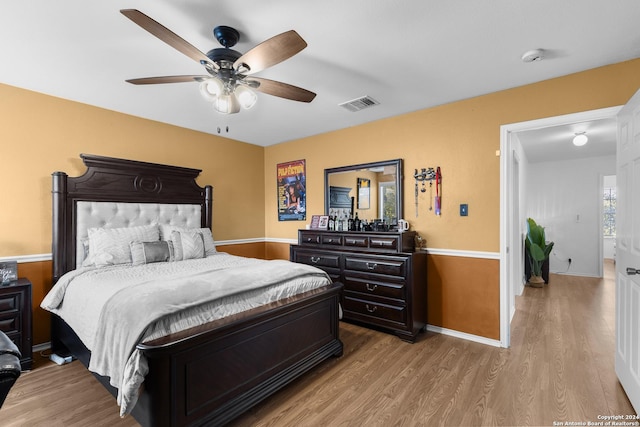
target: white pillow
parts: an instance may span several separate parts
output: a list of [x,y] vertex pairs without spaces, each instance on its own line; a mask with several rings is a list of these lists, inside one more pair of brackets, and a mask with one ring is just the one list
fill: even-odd
[[89,241],[89,257],[84,265],[92,265],[101,266],[132,263],[132,259],[131,255],[130,242],[135,241],[159,241],[159,229],[157,225],[146,225],[133,227],[108,229],[104,228],[91,228],[87,230]]
[[202,258],[205,256],[204,242],[203,240],[202,233],[196,230],[192,231],[179,231],[175,230],[171,232],[171,239],[174,248],[175,260],[182,260]]
[[160,236],[161,240],[171,240],[171,235],[172,231],[191,231],[189,232],[195,231],[199,232],[202,236],[204,243],[205,252],[205,256],[209,256],[217,253],[215,243],[210,229],[206,227],[204,228],[191,228],[181,227],[170,225],[160,225]]

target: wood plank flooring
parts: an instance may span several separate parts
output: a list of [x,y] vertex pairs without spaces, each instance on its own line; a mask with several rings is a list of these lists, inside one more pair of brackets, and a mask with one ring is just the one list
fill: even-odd
[[[523,296],[516,298],[517,309],[512,325],[512,347],[506,350],[429,332],[420,335],[415,344],[404,343],[394,336],[341,322],[341,338],[346,346],[343,357],[326,362],[236,420],[233,426],[511,426],[551,426],[555,422],[598,422],[598,415],[622,415],[635,413],[617,380],[614,370],[614,314],[615,298],[613,274],[609,265],[604,280],[552,274],[550,284],[540,289],[526,288]],[[116,401],[77,361],[61,367],[45,361],[37,361],[35,370],[21,375],[0,412],[0,426],[137,426],[132,418],[119,419]]]

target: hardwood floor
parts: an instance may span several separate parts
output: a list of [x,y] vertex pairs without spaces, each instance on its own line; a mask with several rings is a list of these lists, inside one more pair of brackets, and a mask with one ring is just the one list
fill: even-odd
[[[598,422],[598,415],[622,415],[635,413],[617,380],[614,370],[614,284],[612,272],[608,268],[604,280],[551,274],[550,284],[540,289],[526,287],[523,296],[516,298],[517,310],[512,325],[512,347],[506,350],[429,332],[420,335],[415,344],[404,343],[394,336],[341,322],[341,338],[346,346],[343,357],[326,362],[236,420],[233,426],[360,426],[419,425],[478,426],[553,425],[553,421]],[[0,426],[88,426],[137,426],[131,418],[119,419],[115,399],[77,362],[60,367],[49,362],[39,362],[34,370],[21,376],[0,411]]]

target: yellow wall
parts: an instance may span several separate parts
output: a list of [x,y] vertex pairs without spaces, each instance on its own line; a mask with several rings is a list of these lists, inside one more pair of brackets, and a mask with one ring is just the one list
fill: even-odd
[[89,106],[0,84],[0,140],[3,146],[3,165],[0,169],[0,178],[4,208],[0,210],[0,257],[44,253],[51,252],[51,172],[64,171],[73,177],[82,174],[86,169],[79,158],[80,152],[195,168],[204,170],[198,179],[200,185],[212,184],[214,188],[214,237],[220,240],[264,237],[264,175],[263,148],[256,146]]
[[[486,95],[341,130],[267,147],[265,153],[266,232],[269,237],[294,238],[301,223],[277,222],[275,198],[267,196],[275,193],[274,164],[292,159],[307,158],[307,212],[313,215],[324,211],[323,170],[327,168],[398,158],[404,159],[404,215],[414,229],[427,239],[427,247],[466,251],[499,252],[499,218],[500,160],[495,151],[500,149],[500,125],[620,105],[624,104],[640,86],[640,60],[633,60],[542,82]],[[499,263],[492,259],[461,258],[452,262],[430,256],[428,279],[429,324],[499,340]],[[415,216],[413,171],[418,168],[440,166],[442,171],[442,216],[429,212],[429,191],[419,195],[420,216]],[[458,212],[460,203],[469,203],[469,217],[460,217]]]
[[[85,171],[78,153],[88,153],[204,169],[198,183],[214,185],[214,235],[217,240],[253,238],[296,239],[302,221],[277,221],[276,164],[306,158],[308,216],[324,212],[324,168],[399,158],[404,159],[405,217],[420,234],[426,237],[428,248],[499,252],[499,158],[494,154],[499,148],[499,125],[625,104],[640,85],[640,60],[634,60],[362,125],[264,148],[113,112],[0,84],[0,139],[4,153],[0,177],[4,203],[0,215],[0,257],[49,253],[51,242],[51,172],[61,170],[75,176]],[[458,258],[454,260],[432,255],[429,262],[429,323],[494,339],[499,338],[498,262],[491,259]],[[441,166],[443,177],[443,214],[439,218],[429,211],[428,191],[420,195],[420,216],[415,218],[412,171],[416,168]],[[46,331],[45,314],[36,311],[41,298],[51,285],[47,278],[50,266],[40,262],[18,267],[34,281],[34,328]],[[268,242],[264,244],[227,246],[228,251],[270,258],[288,258],[289,244]],[[459,203],[469,203],[469,217],[462,218],[458,214]],[[46,339],[46,332],[39,332],[36,337]]]
[[[298,222],[278,222],[276,212],[275,188],[274,172],[276,163],[299,158],[307,158],[307,212],[313,215],[324,211],[323,172],[325,168],[398,158],[404,159],[404,214],[414,228],[427,238],[428,247],[435,248],[499,252],[499,157],[495,156],[500,147],[500,125],[620,105],[625,103],[640,86],[640,59],[638,59],[534,84],[503,91],[320,135],[267,147],[265,157],[266,231],[269,237],[295,238],[295,230],[302,225]],[[441,166],[443,179],[442,216],[438,217],[429,212],[429,191],[419,194],[420,216],[415,216],[413,171],[417,168]],[[458,212],[460,203],[469,203],[469,217],[460,217]],[[361,112],[343,114],[366,114],[366,110]]]
[[[0,136],[3,164],[0,168],[1,195],[3,202],[0,212],[0,257],[51,253],[51,172],[62,171],[76,177],[86,171],[78,154],[86,153],[203,169],[198,181],[200,185],[213,184],[214,190],[213,233],[216,240],[264,238],[264,173],[263,148],[256,146],[138,118],[0,84]],[[19,274],[32,281],[34,345],[49,341],[49,316],[38,305],[51,286],[51,262],[19,263]],[[264,255],[264,244],[254,245],[239,245],[235,250],[252,255]]]

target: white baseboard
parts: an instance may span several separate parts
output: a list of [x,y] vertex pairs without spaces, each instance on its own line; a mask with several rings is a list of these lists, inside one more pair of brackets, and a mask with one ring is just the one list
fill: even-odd
[[427,330],[429,331],[438,333],[462,339],[496,347],[501,347],[501,343],[500,341],[458,331],[440,327],[431,325],[427,325]]
[[39,353],[43,351],[49,350],[51,348],[51,344],[50,342],[46,342],[44,343],[38,344],[33,346],[32,349],[33,353]]

